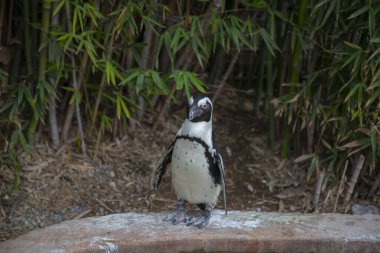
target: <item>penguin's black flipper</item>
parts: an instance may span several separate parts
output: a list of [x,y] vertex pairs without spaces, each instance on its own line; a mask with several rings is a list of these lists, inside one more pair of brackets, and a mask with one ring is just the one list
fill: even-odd
[[219,153],[215,153],[215,159],[220,172],[221,178],[222,183],[223,195],[224,204],[225,214],[227,214],[227,201],[226,190],[224,174],[224,167],[223,160],[220,154]]
[[173,149],[175,141],[170,146],[166,152],[162,157],[159,162],[152,176],[151,189],[152,191],[156,191],[158,188],[160,184],[162,178],[166,171],[167,167],[171,162]]

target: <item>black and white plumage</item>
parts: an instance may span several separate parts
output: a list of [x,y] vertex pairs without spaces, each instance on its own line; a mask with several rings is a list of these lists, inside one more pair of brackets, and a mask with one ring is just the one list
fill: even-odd
[[[224,167],[222,158],[215,146],[214,135],[212,127],[212,118],[213,106],[211,101],[207,96],[200,94],[191,97],[188,102],[187,118],[178,132],[175,139],[160,161],[153,176],[152,185],[153,190],[157,189],[166,170],[170,165],[172,172],[172,182],[178,197],[177,209],[164,220],[171,221],[175,224],[182,222],[202,228],[208,224],[212,209],[216,203],[221,190],[223,190],[225,212],[227,213],[226,202],[226,195],[224,177]],[[189,217],[185,204],[186,202],[197,205],[202,211],[202,216],[196,219]]]

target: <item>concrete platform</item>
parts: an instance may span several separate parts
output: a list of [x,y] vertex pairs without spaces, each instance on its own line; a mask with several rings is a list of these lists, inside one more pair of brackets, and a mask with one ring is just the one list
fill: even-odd
[[270,252],[319,252],[323,253],[334,252],[380,252],[380,215],[374,215],[359,216],[336,214],[310,214],[246,212],[230,211],[226,217],[221,210],[214,210],[210,223],[207,227],[201,230],[194,227],[187,227],[183,224],[173,225],[162,221],[166,214],[162,213],[153,213],[143,214],[131,213],[119,214],[68,221],[42,229],[34,231],[11,240],[0,243],[0,252],[127,252]]

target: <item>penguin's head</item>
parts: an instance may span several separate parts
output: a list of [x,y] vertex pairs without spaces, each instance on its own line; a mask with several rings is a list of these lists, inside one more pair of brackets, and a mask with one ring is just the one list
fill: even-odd
[[187,113],[187,118],[192,122],[208,122],[211,120],[212,114],[212,103],[210,99],[206,95],[202,94],[191,96],[188,102]]

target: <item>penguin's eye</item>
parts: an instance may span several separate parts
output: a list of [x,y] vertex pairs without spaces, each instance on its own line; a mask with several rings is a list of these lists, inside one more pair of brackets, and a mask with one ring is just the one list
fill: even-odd
[[201,109],[206,109],[207,108],[207,104],[203,104],[201,107],[203,108]]

